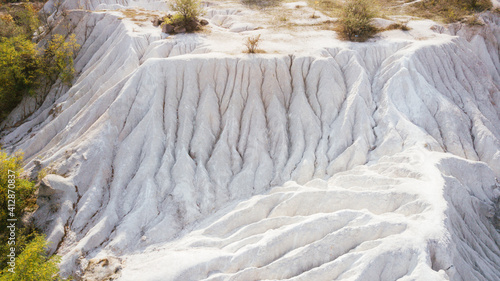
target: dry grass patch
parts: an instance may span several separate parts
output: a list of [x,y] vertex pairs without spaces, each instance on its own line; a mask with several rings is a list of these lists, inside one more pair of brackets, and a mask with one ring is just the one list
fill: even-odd
[[[407,0],[402,1],[398,0],[373,0],[368,2],[371,9],[376,12],[376,17],[384,17],[394,15],[402,15],[406,14],[448,23],[459,21],[464,19],[469,16],[486,10],[492,8],[491,0],[423,0],[421,1]],[[308,0],[309,7],[313,7],[326,15],[333,17],[340,17],[344,4],[349,2],[349,0]]]
[[[308,0],[308,5],[322,12],[322,13],[331,17],[340,17],[345,3],[350,2],[347,0]],[[370,0],[369,4],[372,11],[377,11],[375,16],[392,15],[401,14],[401,1],[397,0]]]
[[484,26],[485,24],[483,20],[481,20],[477,14],[474,14],[474,15],[466,17],[464,21],[467,25],[474,26]]
[[399,21],[388,26],[385,30],[394,30],[399,29],[403,31],[408,31],[412,29],[408,26],[409,20],[405,20],[407,21]]
[[150,11],[139,8],[134,8],[136,9],[122,9],[118,10],[125,16],[123,17],[132,20],[130,21],[139,22],[143,22],[148,21],[156,16],[158,16]]
[[476,13],[484,11],[492,7],[491,0],[424,0],[408,6],[407,11],[413,15],[444,22],[447,23],[456,22],[461,20]]
[[252,9],[266,9],[279,6],[282,2],[282,0],[241,0],[241,3],[247,6]]
[[260,43],[260,34],[257,35],[248,37],[247,37],[244,44],[247,49],[243,52],[246,53],[250,54],[261,53],[267,53],[263,50],[258,48],[258,46]]

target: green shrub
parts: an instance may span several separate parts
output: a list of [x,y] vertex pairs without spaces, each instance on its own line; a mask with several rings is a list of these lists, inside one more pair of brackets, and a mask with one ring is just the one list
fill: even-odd
[[8,37],[12,37],[23,34],[22,33],[22,28],[16,24],[15,23],[13,18],[12,15],[8,14],[3,14],[1,15],[0,16],[0,37],[4,38]]
[[[59,261],[58,257],[49,258],[46,253],[47,242],[43,236],[36,233],[32,225],[23,223],[22,217],[28,212],[32,212],[36,209],[35,184],[22,176],[24,163],[23,162],[23,153],[17,153],[10,156],[0,149],[0,195],[0,235],[0,263],[3,267],[1,270],[0,281],[23,281],[54,280],[58,280],[58,269],[57,265]],[[7,227],[8,218],[16,218],[15,245],[8,244],[10,231]],[[7,255],[10,254],[10,247],[15,247],[15,256],[16,256],[14,273],[9,271],[8,259]],[[13,202],[8,202],[9,184],[16,186],[10,189],[15,191],[15,208],[10,208]]]
[[172,15],[168,15],[163,18],[164,22],[163,21],[162,26],[165,24],[170,24],[176,26],[181,24],[185,21],[184,16],[179,13]]
[[0,39],[0,121],[22,100],[23,96],[29,93],[34,93],[34,89],[37,83],[37,77],[41,76],[40,62],[40,58],[36,49],[36,45],[20,35],[15,37]]
[[377,29],[371,24],[371,20],[372,20],[374,16],[374,12],[370,8],[369,3],[365,0],[348,0],[342,9],[341,15],[339,21],[338,31],[342,39],[346,39],[352,41],[356,41],[361,42],[366,40],[376,33]]
[[27,179],[21,176],[23,172],[23,154],[18,152],[10,156],[0,149],[0,194],[3,194],[0,197],[0,230],[3,231],[6,227],[8,215],[8,200],[7,196],[2,196],[8,194],[8,189],[9,179],[12,184],[12,178],[15,178],[15,189],[16,201],[15,199],[16,206],[14,214],[16,218],[20,218],[25,211],[26,210],[33,210],[36,205],[36,200],[34,196],[35,190],[35,184]]
[[202,14],[202,9],[200,4],[200,0],[172,0],[174,1],[170,3],[170,8],[174,11],[179,13],[184,19],[184,21],[189,21],[187,20],[195,19]]
[[38,15],[36,11],[30,3],[24,3],[20,8],[16,9],[12,12],[12,16],[16,24],[22,29],[22,33],[28,38],[31,39],[31,38],[40,25],[40,21]]
[[70,36],[66,41],[62,35],[54,35],[43,51],[38,50],[36,44],[25,38],[21,35],[14,37],[0,39],[0,121],[4,119],[12,109],[16,107],[21,101],[24,96],[28,94],[34,95],[37,89],[41,89],[43,93],[47,92],[51,85],[60,79],[63,83],[70,84],[74,75],[73,58],[74,54],[79,46],[74,35]]
[[58,273],[58,264],[61,260],[57,255],[51,258],[47,256],[46,251],[47,242],[43,235],[38,235],[30,242],[29,242],[21,253],[16,259],[16,265],[14,274],[4,269],[0,278],[0,281],[36,281],[41,280],[45,281],[56,280],[60,280]]
[[32,38],[40,23],[38,16],[32,5],[24,3],[7,10],[8,12],[0,15],[0,123],[21,102],[24,96],[38,92],[42,94],[47,93],[51,86],[59,79],[66,84],[70,84],[74,76],[73,58],[78,46],[74,34],[65,39],[62,35],[53,35],[45,46],[39,46],[32,42]]
[[42,58],[42,75],[48,78],[49,86],[55,82],[59,77],[63,83],[70,84],[74,76],[75,71],[73,62],[73,57],[79,46],[76,42],[76,37],[73,33],[67,40],[61,35],[57,34],[52,36],[52,37],[44,51]]
[[[7,263],[7,254],[11,246],[7,243],[8,239],[7,219],[12,218],[16,218],[17,222],[16,226],[18,230],[16,237],[16,254],[19,255],[23,247],[29,240],[33,238],[32,234],[33,230],[30,225],[23,225],[21,219],[26,212],[33,211],[36,207],[36,199],[34,195],[35,191],[35,184],[21,176],[23,164],[23,157],[22,153],[17,153],[11,156],[0,150],[0,194],[3,194],[0,197],[0,264],[4,267]],[[12,184],[12,178],[15,178],[15,208],[10,208],[8,198],[9,191],[8,186],[10,178]]]
[[23,3],[16,6],[11,7],[7,7],[6,11],[0,15],[0,37],[8,37],[23,36],[30,39],[33,35],[39,26],[40,22],[37,12],[31,4],[27,3]]

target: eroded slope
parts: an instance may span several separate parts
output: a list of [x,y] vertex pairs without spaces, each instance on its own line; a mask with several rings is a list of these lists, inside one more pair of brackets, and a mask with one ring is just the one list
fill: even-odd
[[[309,280],[338,278],[348,280],[390,280],[400,278],[411,280],[493,280],[499,277],[498,233],[494,231],[495,207],[499,194],[494,177],[500,175],[500,107],[497,15],[487,15],[488,25],[479,30],[459,29],[459,38],[439,33],[431,40],[385,40],[363,44],[340,44],[319,49],[314,55],[230,55],[210,52],[202,36],[184,35],[164,40],[159,33],[138,32],[113,13],[74,11],[57,27],[62,30],[71,22],[82,46],[76,62],[78,77],[72,88],[55,87],[43,104],[19,126],[4,130],[2,141],[9,149],[23,149],[31,167],[51,165],[55,174],[47,179],[62,195],[40,207],[38,217],[58,253],[63,255],[62,271],[68,273],[82,271],[90,259],[111,255],[125,258],[122,278],[127,281],[150,271],[149,280],[234,280],[295,278]],[[161,250],[152,264],[137,263],[145,256],[126,258],[130,254],[145,251],[148,245]],[[193,255],[201,258],[172,267],[169,259],[190,260]],[[290,180],[298,183],[271,190]],[[402,268],[386,265],[406,261]],[[234,203],[245,201],[233,210]]]

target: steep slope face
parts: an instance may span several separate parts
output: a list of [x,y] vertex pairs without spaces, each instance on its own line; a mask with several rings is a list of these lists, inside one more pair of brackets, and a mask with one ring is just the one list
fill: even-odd
[[[487,15],[488,25],[478,31],[458,29],[459,38],[443,34],[429,41],[390,40],[322,48],[317,55],[285,55],[235,56],[210,53],[200,36],[188,36],[162,40],[158,32],[135,31],[114,13],[74,11],[58,27],[62,33],[70,21],[82,45],[76,63],[78,78],[71,89],[55,87],[43,104],[22,125],[5,130],[2,141],[8,149],[23,149],[32,169],[38,160],[43,167],[51,164],[55,174],[46,179],[62,195],[42,206],[37,215],[54,247],[63,256],[62,271],[68,273],[85,269],[89,259],[110,255],[126,257],[154,244],[158,254],[148,252],[125,261],[122,279],[135,280],[146,271],[154,271],[147,280],[218,280],[285,279],[318,280],[335,278],[349,280],[416,280],[494,280],[500,277],[499,235],[493,227],[499,194],[495,176],[500,176],[500,84],[498,52],[498,16]],[[140,263],[143,258],[159,257],[160,266]],[[168,267],[172,260],[186,261],[176,267]],[[402,260],[407,261],[401,268],[393,266]]]

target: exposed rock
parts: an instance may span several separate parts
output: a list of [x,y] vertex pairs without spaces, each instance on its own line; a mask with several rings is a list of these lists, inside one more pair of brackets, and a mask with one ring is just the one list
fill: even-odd
[[[298,279],[307,280],[333,279],[386,280],[405,275],[406,280],[444,280],[453,263],[457,271],[453,280],[500,280],[498,236],[485,214],[492,215],[480,202],[490,204],[492,180],[500,175],[500,116],[498,32],[486,38],[487,28],[469,43],[461,37],[424,33],[437,39],[408,40],[402,39],[360,44],[331,44],[318,56],[275,54],[245,58],[230,55],[200,56],[197,35],[151,42],[129,31],[133,28],[104,13],[90,13],[75,30],[82,39],[90,18],[97,25],[76,59],[77,81],[70,90],[54,88],[62,93],[47,99],[45,109],[37,111],[21,126],[0,139],[11,149],[23,149],[28,159],[47,155],[71,173],[69,179],[49,174],[49,185],[44,192],[49,204],[56,198],[61,202],[54,213],[41,206],[40,221],[47,218],[49,237],[65,237],[60,248],[62,272],[73,275],[77,259],[97,258],[88,269],[108,277],[112,260],[99,260],[112,253],[124,258],[122,280]],[[57,118],[46,118],[54,100],[65,106]],[[34,137],[25,133],[33,127]],[[484,165],[496,170],[495,176]],[[132,258],[131,253],[145,252]],[[73,151],[68,159],[65,151]]]
[[196,19],[189,19],[184,26],[187,32],[192,32],[198,29],[199,23]]
[[34,166],[31,170],[30,176],[30,180],[34,181],[35,180],[39,177],[38,176],[39,173],[42,169],[41,161],[39,159],[35,159],[33,162]]
[[165,33],[170,33],[174,32],[175,27],[173,25],[169,24],[164,24],[162,27],[162,32]]
[[177,26],[174,28],[174,32],[177,33],[184,33],[186,32],[186,28],[183,26]]
[[36,226],[42,229],[47,235],[47,239],[50,243],[48,247],[49,253],[54,253],[59,243],[65,234],[65,225],[69,218],[73,213],[78,197],[75,186],[67,179],[61,176],[53,174],[50,174],[43,178],[39,186],[37,201],[38,208],[33,216],[34,221]]
[[200,25],[205,26],[209,24],[209,22],[205,19],[201,19],[199,23]]
[[43,178],[40,184],[39,188],[38,197],[39,195],[38,200],[43,200],[43,198],[53,196],[51,195],[59,194],[64,192],[64,190],[59,189],[55,188],[51,185],[54,183],[50,181],[48,177],[44,177],[46,178]]
[[153,25],[153,26],[157,27],[161,25],[164,21],[163,20],[159,18],[156,18],[152,21]]
[[108,281],[115,280],[121,275],[122,263],[121,259],[111,256],[106,257],[101,259],[95,258],[90,260],[82,278],[82,281],[95,281],[93,280]]
[[372,23],[372,25],[378,29],[382,29],[381,30],[388,28],[390,25],[395,23],[395,21],[379,18],[374,18],[371,23]]

